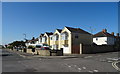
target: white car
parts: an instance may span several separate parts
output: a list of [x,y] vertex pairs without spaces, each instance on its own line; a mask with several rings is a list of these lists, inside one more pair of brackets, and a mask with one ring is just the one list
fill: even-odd
[[47,44],[37,44],[36,47],[38,49],[49,50],[50,48],[51,47]]

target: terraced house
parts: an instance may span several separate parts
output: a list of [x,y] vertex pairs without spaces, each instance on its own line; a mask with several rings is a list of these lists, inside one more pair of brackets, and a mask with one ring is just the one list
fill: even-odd
[[42,37],[42,43],[44,43],[50,45],[50,36],[54,34],[51,32],[45,32],[45,33]]
[[61,46],[61,33],[62,29],[56,29],[53,35],[53,38],[52,42],[53,40],[52,47],[53,45],[53,49],[60,49],[61,48],[60,44]]
[[61,39],[60,48],[63,48],[63,52],[69,54],[80,54],[80,43],[85,44],[91,44],[92,43],[91,40],[92,42],[92,37],[90,36],[93,36],[89,33],[79,28],[66,27],[65,26],[61,32]]
[[60,50],[62,47],[63,49],[63,53],[66,54],[80,54],[80,44],[85,44],[85,45],[89,44],[88,45],[92,43],[91,40],[92,42],[92,35],[89,33],[79,28],[65,27],[62,29],[56,29],[54,33],[50,32],[45,32],[44,34],[40,34],[40,35],[37,42],[39,42],[36,44],[42,44],[40,43],[45,44],[47,44],[53,48],[51,49]]

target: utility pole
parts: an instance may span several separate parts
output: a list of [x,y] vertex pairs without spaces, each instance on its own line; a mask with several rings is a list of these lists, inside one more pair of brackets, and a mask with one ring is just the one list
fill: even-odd
[[93,31],[95,31],[95,29],[93,29],[90,25],[89,29],[90,27],[91,36],[91,51],[93,54],[93,48],[92,47],[93,47],[92,43],[93,45]]
[[[95,28],[93,29],[90,25],[89,29],[90,27],[91,37],[91,38],[93,38],[93,34],[92,36],[93,31],[97,30]],[[93,41],[93,40],[94,39],[91,39],[91,45]]]
[[26,38],[26,34],[24,33],[23,35],[25,36],[24,40],[28,40]]

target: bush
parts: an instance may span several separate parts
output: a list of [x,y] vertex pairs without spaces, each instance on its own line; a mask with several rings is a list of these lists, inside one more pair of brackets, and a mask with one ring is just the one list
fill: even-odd
[[9,46],[6,48],[13,49],[13,46]]
[[28,46],[28,49],[32,49],[36,47],[33,46],[32,45]]

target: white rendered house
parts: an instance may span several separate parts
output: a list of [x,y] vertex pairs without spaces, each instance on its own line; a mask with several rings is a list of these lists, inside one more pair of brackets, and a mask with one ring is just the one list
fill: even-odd
[[106,31],[108,30],[104,29],[102,31],[94,35],[93,36],[93,42],[98,45],[114,45],[115,43],[115,39],[116,41],[113,31],[111,34]]

